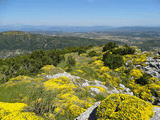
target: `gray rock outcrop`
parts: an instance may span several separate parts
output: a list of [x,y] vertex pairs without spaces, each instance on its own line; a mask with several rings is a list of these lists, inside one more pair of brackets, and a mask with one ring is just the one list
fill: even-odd
[[148,66],[143,67],[143,71],[147,73],[152,76],[157,78],[160,79],[160,59],[155,59],[152,57],[147,58],[147,61],[144,63]]
[[98,106],[99,106],[101,102],[96,102],[93,106],[89,108],[83,113],[78,117],[75,119],[73,120],[96,120],[97,119],[96,116],[96,110]]
[[149,120],[160,120],[160,107],[154,107],[154,116]]

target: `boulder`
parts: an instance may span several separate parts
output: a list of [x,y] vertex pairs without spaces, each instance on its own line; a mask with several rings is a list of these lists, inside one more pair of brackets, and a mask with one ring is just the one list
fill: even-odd
[[154,116],[149,120],[160,120],[160,107],[154,107]]
[[96,102],[93,106],[89,108],[83,113],[78,117],[75,119],[73,120],[97,120],[96,115],[96,110],[98,106],[99,106],[101,102]]
[[159,79],[160,79],[160,59],[155,59],[152,57],[147,58],[147,61],[144,63],[148,66],[146,66],[142,68],[144,72],[148,73],[150,75]]

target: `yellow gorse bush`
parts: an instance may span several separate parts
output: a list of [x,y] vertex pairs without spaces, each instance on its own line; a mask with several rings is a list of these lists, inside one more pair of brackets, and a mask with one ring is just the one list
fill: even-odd
[[0,102],[0,119],[3,120],[42,120],[44,119],[40,117],[35,115],[35,113],[31,112],[23,112],[23,110],[26,106],[27,108],[27,105],[23,103],[8,103]]
[[12,78],[8,81],[13,82],[22,81],[22,79],[25,83],[25,81],[29,81],[31,78],[27,76],[18,76],[14,78]]
[[[74,117],[76,117],[82,113],[94,103],[94,99],[93,98],[89,98],[81,99],[75,94],[78,92],[75,92],[78,87],[79,86],[74,85],[74,84],[71,79],[68,79],[70,78],[63,76],[65,77],[54,78],[56,79],[51,79],[45,82],[44,81],[44,86],[46,89],[47,90],[52,90],[57,92],[59,94],[56,97],[56,99],[54,101],[56,107],[54,111],[55,115],[56,114],[60,113],[58,114],[64,115],[69,112]],[[86,89],[80,88],[80,90],[84,90]]]
[[0,109],[5,110],[7,112],[12,112],[24,110],[22,109],[28,106],[27,105],[23,103],[8,103],[0,102]]
[[47,71],[51,70],[55,68],[53,65],[47,65],[41,68],[42,71]]
[[138,79],[142,77],[143,75],[143,74],[142,70],[137,69],[133,69],[130,71],[130,75],[133,77],[135,78],[133,79]]
[[48,80],[49,81],[44,82],[44,85],[47,90],[55,90],[59,92],[62,91],[60,92],[65,91],[71,91],[78,86],[75,86],[71,80],[67,77],[64,76],[64,77],[57,78]]
[[8,115],[1,119],[4,120],[43,120],[43,118],[36,116],[35,113],[31,112],[16,112],[12,113]]
[[82,100],[77,97],[74,92],[70,92],[72,93],[59,94],[57,98],[59,99],[56,104],[57,108],[56,107],[55,112],[61,112],[59,113],[64,114],[65,112],[69,112],[74,116],[76,117],[82,113],[86,111],[86,109],[90,107],[93,103],[93,101]]
[[149,120],[153,115],[153,108],[152,104],[149,103],[142,100],[137,97],[123,94],[113,94],[109,96],[106,99],[101,102],[100,106],[98,106],[97,112],[97,116],[98,120]]
[[22,76],[18,76],[14,78],[12,78],[7,82],[4,84],[3,85],[7,87],[14,86],[18,84],[29,83],[31,83],[32,78],[31,77],[20,75]]
[[41,68],[42,73],[37,76],[42,76],[40,75],[44,76],[48,74],[52,74],[63,73],[64,72],[63,69],[62,69],[58,67],[56,67],[52,65],[47,65]]
[[94,65],[98,67],[102,67],[104,65],[103,61],[99,60],[96,60],[94,63]]

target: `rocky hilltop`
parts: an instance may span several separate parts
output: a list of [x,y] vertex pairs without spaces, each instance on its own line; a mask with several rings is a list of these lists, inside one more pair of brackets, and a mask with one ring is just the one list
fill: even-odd
[[[76,51],[69,52],[59,51],[59,56],[55,56],[54,60],[59,61],[54,65],[46,65],[46,58],[44,66],[40,68],[38,74],[29,74],[26,72],[21,72],[26,75],[21,75],[18,70],[22,71],[21,67],[27,67],[25,66],[19,67],[15,66],[19,75],[8,79],[8,80],[2,82],[0,86],[0,114],[0,119],[5,120],[12,120],[17,119],[28,120],[32,119],[37,120],[43,120],[47,119],[54,120],[100,120],[104,119],[111,120],[117,120],[121,119],[126,120],[160,120],[160,80],[159,63],[160,59],[158,54],[151,52],[143,52],[136,47],[131,47],[126,45],[122,46],[119,46],[114,43],[109,43],[103,46],[90,47],[84,50],[80,49]],[[7,72],[4,71],[10,61],[13,65],[13,60],[8,61],[3,60],[1,63],[1,67],[5,69],[0,73],[4,76],[7,76]],[[39,63],[44,64],[40,62],[45,54],[41,52],[41,56],[38,57]],[[32,63],[34,59],[33,55],[37,56],[37,54],[32,54]],[[33,67],[31,63],[27,66],[30,70],[29,66]],[[26,61],[25,57],[21,62]],[[11,107],[4,107],[8,105]],[[58,55],[54,53],[53,55]]]

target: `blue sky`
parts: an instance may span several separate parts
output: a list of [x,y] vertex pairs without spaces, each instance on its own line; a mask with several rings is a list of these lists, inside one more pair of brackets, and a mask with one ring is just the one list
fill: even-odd
[[58,25],[77,26],[99,26],[103,25],[108,26],[160,26],[160,0],[0,0],[0,25],[14,25],[12,24],[21,25],[55,25],[60,26]]

